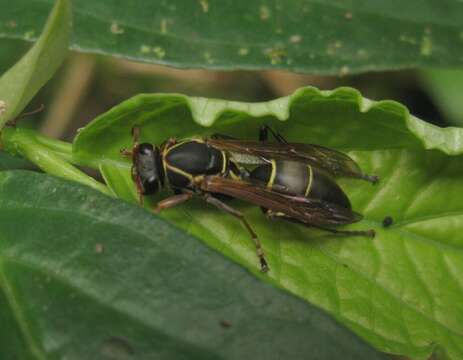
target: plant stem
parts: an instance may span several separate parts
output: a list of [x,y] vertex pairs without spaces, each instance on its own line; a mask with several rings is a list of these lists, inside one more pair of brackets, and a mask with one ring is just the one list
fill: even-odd
[[1,133],[0,140],[4,150],[14,155],[20,155],[30,160],[46,173],[84,184],[93,188],[107,195],[114,196],[108,187],[89,176],[71,164],[76,163],[73,159],[72,152],[72,144],[46,137],[32,130],[17,128],[4,128]]

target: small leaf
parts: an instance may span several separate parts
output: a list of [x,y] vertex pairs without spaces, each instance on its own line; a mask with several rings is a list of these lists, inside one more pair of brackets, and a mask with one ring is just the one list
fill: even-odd
[[113,195],[113,192],[103,184],[97,181],[74,166],[69,162],[73,162],[70,144],[57,140],[47,138],[39,134],[32,130],[17,128],[6,128],[0,134],[0,138],[6,151],[16,155],[20,155],[29,160],[42,170],[50,174],[81,183],[108,195]]
[[[42,34],[33,47],[29,50],[25,56],[4,74],[0,79],[0,103],[3,103],[4,110],[0,112],[0,130],[6,122],[20,113],[36,93],[51,77],[62,62],[67,51],[71,17],[69,0],[57,0],[56,4],[51,13]],[[3,13],[12,6],[14,6],[11,2],[0,4]],[[29,2],[24,5],[24,9],[30,14],[33,14]]]
[[[426,123],[410,115],[405,107],[393,101],[373,102],[363,98],[356,90],[345,88],[322,92],[313,88],[304,88],[287,97],[264,103],[242,103],[165,94],[139,95],[117,106],[98,118],[79,133],[73,148],[75,159],[91,166],[103,166],[111,188],[122,197],[136,199],[126,186],[130,183],[130,161],[119,155],[120,148],[132,146],[131,128],[137,124],[141,129],[141,140],[159,144],[171,137],[202,136],[217,132],[239,137],[256,139],[259,127],[264,123],[273,126],[290,141],[319,144],[346,151],[355,158],[366,173],[379,175],[381,181],[375,186],[358,180],[346,179],[339,182],[352,201],[354,209],[364,214],[364,221],[352,226],[353,230],[375,228],[377,235],[374,240],[366,238],[337,238],[299,225],[281,221],[268,221],[256,207],[236,201],[230,203],[243,212],[261,239],[270,264],[271,271],[263,278],[325,309],[379,349],[413,358],[426,358],[435,348],[451,359],[463,358],[463,306],[460,300],[463,295],[463,249],[461,211],[463,207],[463,169],[461,162],[463,129],[453,128],[442,129]],[[248,234],[237,220],[197,201],[162,212],[162,216],[178,226],[199,237],[209,245],[257,273],[258,267],[254,250]],[[388,228],[383,228],[382,223],[385,216],[391,216],[394,223]]]
[[133,359],[289,359],[306,359],[309,354],[318,359],[334,359],[341,353],[344,359],[386,359],[385,355],[376,352],[324,313],[308,304],[260,281],[241,268],[205,246],[195,238],[141,209],[104,196],[86,187],[49,176],[24,172],[1,172],[0,177],[0,307],[2,354],[10,358]]
[[[345,75],[349,73],[419,66],[458,66],[463,64],[463,40],[462,3],[454,0],[442,4],[412,0],[404,2],[388,1],[302,1],[268,0],[253,1],[239,0],[184,0],[125,2],[113,0],[80,0],[72,2],[76,23],[71,47],[76,50],[123,57],[140,61],[164,64],[187,68],[196,67],[220,69],[283,69],[304,72]],[[50,7],[50,1],[0,0],[0,33],[6,37],[33,38]]]

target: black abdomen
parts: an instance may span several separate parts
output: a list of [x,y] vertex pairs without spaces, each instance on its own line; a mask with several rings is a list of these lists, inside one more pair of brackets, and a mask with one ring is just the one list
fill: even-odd
[[295,195],[301,195],[311,198],[321,200],[341,206],[351,210],[351,205],[348,198],[336,182],[322,171],[309,165],[300,162],[288,161],[273,161],[269,164],[260,165],[253,170],[250,175],[251,180],[258,181],[275,191],[284,192]]
[[210,175],[222,173],[226,159],[224,154],[220,151],[202,142],[192,140],[180,143],[168,149],[165,159],[167,166],[167,176],[170,183],[174,187],[187,187],[192,177],[199,175]]

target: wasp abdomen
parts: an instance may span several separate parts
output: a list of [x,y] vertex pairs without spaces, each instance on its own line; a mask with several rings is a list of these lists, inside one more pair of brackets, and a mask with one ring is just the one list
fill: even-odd
[[275,191],[285,192],[294,195],[303,195],[303,196],[321,200],[341,206],[351,210],[351,205],[347,196],[335,181],[329,176],[322,171],[314,167],[304,163],[284,160],[278,161],[272,160],[271,163],[258,166],[250,173],[250,179],[264,184],[269,188]]

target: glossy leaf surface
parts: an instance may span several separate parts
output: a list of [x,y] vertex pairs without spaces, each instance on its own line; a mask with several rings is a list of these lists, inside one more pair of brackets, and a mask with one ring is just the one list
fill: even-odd
[[[229,69],[264,69],[274,68],[313,73],[346,74],[354,72],[421,66],[455,66],[463,64],[463,4],[456,0],[366,1],[267,0],[252,2],[241,0],[182,0],[154,1],[81,0],[72,2],[75,24],[72,45],[72,49],[125,57],[136,60],[178,66]],[[34,39],[52,5],[52,1],[0,0],[0,33],[5,37]]]

